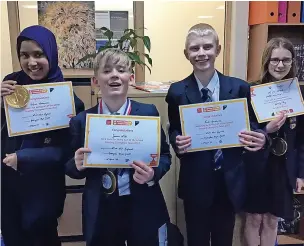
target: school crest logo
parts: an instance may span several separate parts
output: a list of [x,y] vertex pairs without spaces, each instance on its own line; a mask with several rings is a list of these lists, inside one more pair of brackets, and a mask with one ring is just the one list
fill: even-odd
[[51,142],[51,138],[45,138],[44,143],[45,144],[50,144]]

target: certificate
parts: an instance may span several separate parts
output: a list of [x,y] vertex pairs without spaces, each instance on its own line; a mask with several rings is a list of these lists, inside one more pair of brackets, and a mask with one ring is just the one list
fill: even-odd
[[10,137],[14,136],[23,135],[47,131],[69,127],[70,117],[76,115],[75,110],[73,90],[71,82],[57,82],[55,83],[35,84],[22,86],[29,90],[30,99],[27,105],[23,108],[13,108],[8,105],[5,100],[5,110],[8,128],[8,134]]
[[215,149],[227,148],[245,146],[240,143],[238,135],[241,130],[250,130],[250,125],[248,113],[247,100],[245,97],[240,99],[236,99],[214,102],[197,104],[183,105],[179,106],[180,117],[181,121],[182,134],[185,135],[191,136],[192,142],[190,147],[188,148],[188,152]]
[[92,152],[84,155],[84,167],[117,168],[131,168],[130,164],[134,161],[144,161],[148,166],[155,167],[159,165],[160,151],[160,131],[160,117],[136,116],[102,115],[104,114],[87,114],[86,122],[85,141],[85,147],[90,148]]
[[267,122],[272,120],[276,118],[282,111],[289,117],[295,116],[299,115],[304,114],[304,105],[302,96],[297,77],[293,79],[288,79],[280,81],[257,85],[251,87],[251,99],[253,108],[259,123],[263,122]]

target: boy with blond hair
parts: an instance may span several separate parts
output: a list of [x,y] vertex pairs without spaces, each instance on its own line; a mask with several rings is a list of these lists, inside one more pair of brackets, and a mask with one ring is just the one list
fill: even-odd
[[[249,85],[241,79],[225,76],[214,68],[215,61],[221,50],[217,33],[212,26],[203,23],[192,26],[187,34],[184,52],[185,56],[193,66],[193,73],[186,78],[171,85],[166,98],[170,125],[169,133],[170,141],[181,163],[179,181],[178,197],[183,198],[187,232],[188,246],[205,246],[209,245],[216,246],[231,246],[235,221],[235,213],[243,206],[245,191],[244,169],[242,155],[245,151],[243,148],[230,148],[187,153],[187,148],[191,147],[191,136],[182,136],[179,112],[179,105],[191,104],[240,98],[246,98],[250,103],[250,92]],[[241,131],[239,135],[239,141],[246,145],[245,150],[251,152],[259,151],[265,144],[265,133],[258,131]],[[256,129],[254,114],[249,106],[252,128]]]
[[92,150],[83,147],[84,143],[86,120],[86,114],[126,114],[144,116],[158,116],[159,114],[155,106],[141,103],[128,99],[127,95],[129,86],[134,77],[131,71],[131,62],[128,56],[122,51],[118,49],[107,49],[96,56],[94,64],[94,77],[91,82],[101,90],[102,98],[96,106],[85,111],[71,119],[70,125],[72,137],[72,147],[76,154],[66,165],[66,174],[75,179],[86,179],[83,197],[83,208],[84,234],[88,246],[124,246],[126,241],[128,246],[152,246],[165,245],[167,224],[169,223],[169,216],[163,195],[158,182],[170,168],[171,156],[164,132],[161,128],[161,155],[158,168],[152,168],[140,160],[133,160],[132,169],[125,169],[114,171],[117,182],[117,189],[110,195],[105,192],[106,185],[102,178],[108,169],[99,169],[93,168],[85,169],[83,165],[84,153],[88,153]]

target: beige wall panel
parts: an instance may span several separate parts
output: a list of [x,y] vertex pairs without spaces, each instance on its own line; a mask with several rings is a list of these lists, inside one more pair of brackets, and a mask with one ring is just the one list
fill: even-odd
[[[224,44],[225,1],[181,1],[159,0],[146,0],[144,3],[144,9],[145,35],[149,36],[151,40],[151,56],[153,60],[152,74],[149,73],[148,69],[145,70],[146,81],[159,81],[163,82],[180,80],[189,75],[192,71],[192,66],[185,57],[183,52],[185,45],[185,38],[190,27],[197,23],[204,22],[213,26],[219,35],[220,44]],[[216,67],[221,73],[223,70],[223,49],[216,62]]]
[[1,77],[1,81],[2,81],[4,77],[8,74],[13,72],[12,60],[11,47],[8,18],[7,5],[7,1],[1,1]]

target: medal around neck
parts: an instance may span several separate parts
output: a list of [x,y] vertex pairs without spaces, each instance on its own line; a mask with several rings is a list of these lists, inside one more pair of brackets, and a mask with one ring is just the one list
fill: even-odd
[[116,189],[116,178],[113,172],[107,170],[105,174],[102,175],[102,183],[104,191],[107,194],[113,194]]
[[28,90],[25,87],[18,85],[15,86],[15,92],[10,95],[5,96],[6,103],[11,107],[14,108],[21,108],[25,107],[28,103],[30,99],[30,94]]
[[278,137],[274,137],[276,138],[273,138],[272,143],[271,150],[273,154],[277,156],[281,156],[285,154],[287,151],[287,146],[288,146],[286,141],[282,138]]

